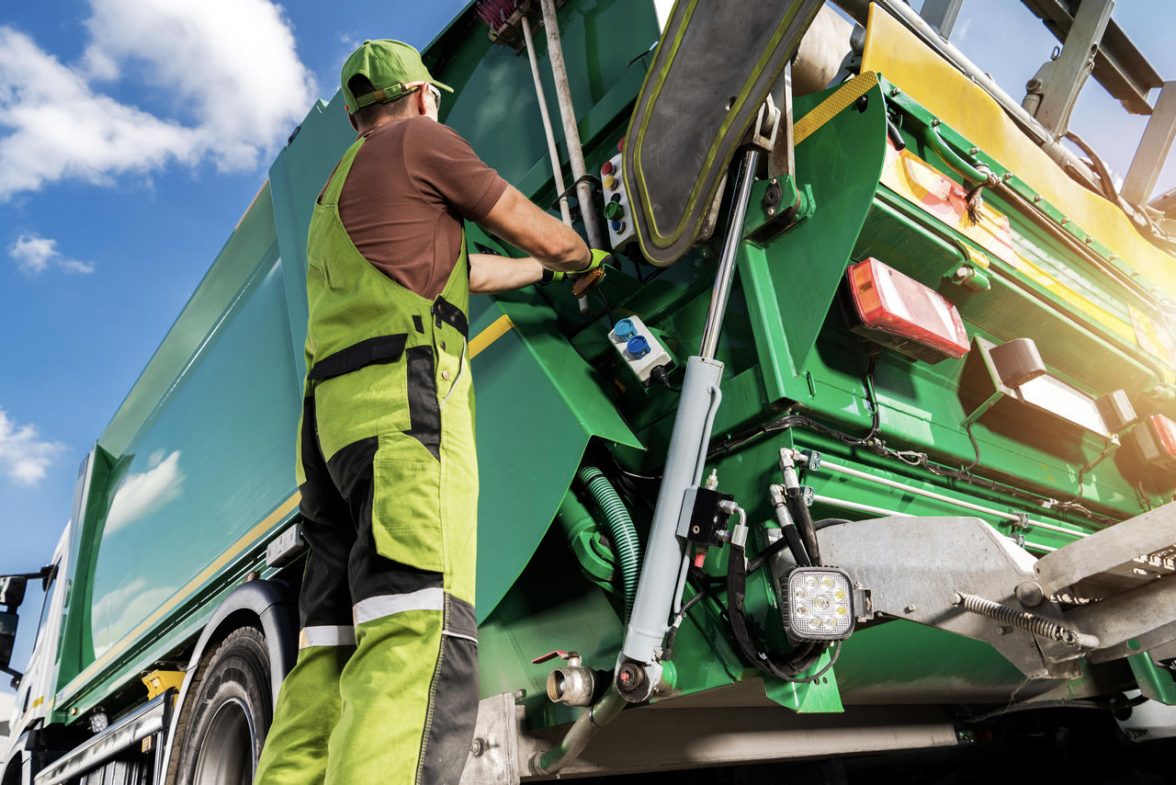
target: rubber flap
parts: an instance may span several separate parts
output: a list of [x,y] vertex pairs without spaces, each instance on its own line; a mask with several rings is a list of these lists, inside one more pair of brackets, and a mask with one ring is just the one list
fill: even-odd
[[623,149],[623,177],[628,193],[632,195],[632,216],[643,253],[653,264],[665,266],[677,261],[695,242],[726,171],[751,124],[821,6],[821,0],[775,2],[740,0],[677,0],[635,106]]

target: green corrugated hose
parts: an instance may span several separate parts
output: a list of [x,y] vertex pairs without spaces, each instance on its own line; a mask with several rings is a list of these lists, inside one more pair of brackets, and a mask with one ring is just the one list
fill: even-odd
[[630,515],[624,503],[605,475],[595,466],[585,466],[580,469],[577,476],[594,499],[603,513],[619,568],[621,572],[624,602],[624,622],[628,622],[634,604],[641,562],[640,544]]

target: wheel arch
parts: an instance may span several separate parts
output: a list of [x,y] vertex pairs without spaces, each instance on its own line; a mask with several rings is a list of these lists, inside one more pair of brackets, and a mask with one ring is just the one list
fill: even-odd
[[176,754],[176,732],[194,674],[206,654],[211,651],[234,630],[248,626],[259,627],[265,639],[270,661],[271,690],[275,706],[282,680],[294,664],[297,654],[297,640],[298,620],[296,600],[290,587],[281,580],[254,580],[241,585],[223,600],[201,632],[189,658],[184,680],[170,715],[168,738],[160,771],[170,772],[172,755]]

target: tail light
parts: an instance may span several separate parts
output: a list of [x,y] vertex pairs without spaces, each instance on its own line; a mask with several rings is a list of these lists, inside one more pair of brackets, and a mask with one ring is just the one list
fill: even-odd
[[1149,417],[1128,433],[1127,440],[1131,444],[1140,460],[1147,466],[1169,471],[1176,471],[1176,422],[1160,413]]
[[953,304],[937,292],[873,258],[849,266],[848,275],[850,292],[860,323],[855,330],[874,342],[918,360],[933,363],[950,358],[961,359],[970,349],[966,330],[958,311]]

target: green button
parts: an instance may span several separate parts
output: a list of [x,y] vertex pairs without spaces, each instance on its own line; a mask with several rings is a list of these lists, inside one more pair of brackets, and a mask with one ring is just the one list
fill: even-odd
[[620,219],[624,214],[624,210],[621,204],[611,201],[605,205],[604,212],[606,217],[611,220]]

